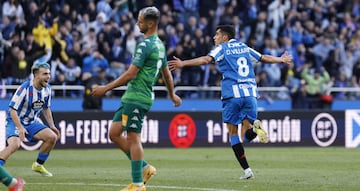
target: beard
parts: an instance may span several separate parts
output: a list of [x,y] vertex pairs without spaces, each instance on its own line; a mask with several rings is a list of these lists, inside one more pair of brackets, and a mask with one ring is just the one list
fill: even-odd
[[148,28],[146,27],[142,28],[140,28],[140,32],[144,34],[148,31]]

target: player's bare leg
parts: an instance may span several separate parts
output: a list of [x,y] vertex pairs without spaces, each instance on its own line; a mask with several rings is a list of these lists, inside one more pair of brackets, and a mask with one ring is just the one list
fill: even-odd
[[44,176],[50,177],[54,175],[48,171],[44,166],[44,164],[48,158],[51,151],[54,147],[56,143],[57,139],[57,135],[50,129],[49,128],[45,128],[39,132],[35,135],[34,136],[35,139],[43,141],[42,145],[40,147],[37,159],[32,165],[32,170],[35,172],[39,173]]
[[2,159],[4,163],[10,156],[20,148],[21,142],[20,138],[18,137],[10,137],[7,141],[8,144],[6,148],[3,149],[0,153],[0,159]]
[[129,153],[130,151],[129,145],[126,138],[122,135],[123,131],[122,124],[121,122],[113,122],[110,129],[109,136],[111,141],[114,142],[115,145],[125,153]]
[[[109,136],[111,141],[115,143],[114,144],[126,154],[130,160],[132,159],[130,150],[130,146],[126,137],[123,136],[122,122],[113,122],[110,129]],[[145,185],[156,173],[156,168],[153,166],[149,164],[144,160],[143,161],[143,180]]]
[[227,127],[229,132],[230,142],[231,146],[238,161],[240,165],[243,169],[245,174],[240,177],[242,179],[248,179],[254,177],[254,176],[248,164],[245,154],[244,148],[238,134],[238,126],[236,125],[227,123]]

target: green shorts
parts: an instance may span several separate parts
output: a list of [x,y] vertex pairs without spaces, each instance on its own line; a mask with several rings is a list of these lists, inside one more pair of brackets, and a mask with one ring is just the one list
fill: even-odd
[[132,132],[141,133],[143,120],[144,120],[145,115],[148,111],[149,110],[139,107],[138,105],[126,103],[122,103],[121,105],[115,113],[113,118],[113,122],[117,122],[122,121],[122,124],[123,130]]

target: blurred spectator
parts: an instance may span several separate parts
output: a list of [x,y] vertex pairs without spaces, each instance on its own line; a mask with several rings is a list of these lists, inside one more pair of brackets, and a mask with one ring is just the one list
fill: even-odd
[[66,52],[66,48],[67,44],[65,40],[63,40],[63,38],[62,33],[58,32],[53,36],[52,35],[53,43],[53,47],[54,53],[52,55],[52,60],[56,60],[59,59],[63,62],[67,62],[68,60],[68,56]]
[[128,0],[115,0],[114,3],[114,13],[113,18],[116,23],[122,24],[121,21],[121,16],[124,15],[128,15],[130,13],[129,9],[129,5]]
[[25,28],[26,28],[26,32],[32,32],[32,29],[36,27],[37,26],[40,15],[40,11],[38,5],[33,1],[32,1],[25,5],[28,5],[28,9],[24,9],[26,25]]
[[21,4],[20,5],[19,0],[8,0],[4,2],[2,6],[2,16],[4,17],[8,17],[12,20],[19,20],[18,22],[22,24],[25,18],[23,8]]
[[321,102],[320,97],[325,94],[323,87],[324,84],[329,82],[330,78],[330,77],[327,71],[322,67],[322,71],[315,69],[311,75],[309,72],[310,65],[308,63],[304,68],[301,74],[301,77],[306,81],[307,85],[306,84],[307,101],[309,105],[309,109],[317,109],[322,107],[322,103]]
[[290,1],[288,0],[283,0],[285,1],[279,0],[274,0],[269,4],[268,9],[268,15],[267,20],[269,28],[268,29],[269,32],[272,37],[272,38],[277,39],[280,29],[284,24],[285,22],[285,17],[286,13],[290,8]]
[[98,12],[96,10],[96,5],[94,1],[88,1],[88,3],[84,11],[84,15],[85,13],[89,15],[89,19],[90,21],[94,21],[97,17],[98,16]]
[[102,110],[102,103],[103,97],[96,97],[91,95],[92,90],[97,87],[103,85],[107,84],[106,75],[106,69],[102,68],[101,68],[97,76],[93,76],[84,82],[85,86],[85,90],[84,95],[82,106],[84,110]]
[[[203,86],[207,87],[220,86],[222,77],[222,75],[215,64],[211,63],[212,64],[205,65],[203,82]],[[203,91],[201,95],[202,98],[212,99],[213,98],[218,98],[220,97],[220,93],[215,91]]]
[[[351,79],[351,87],[353,87],[360,88],[360,61],[359,59],[356,63],[356,64],[353,69],[353,75]],[[355,99],[359,99],[360,97],[360,92],[355,92],[357,93],[353,93],[350,98]]]
[[[281,80],[280,82],[281,76],[281,68],[280,64],[270,64],[264,63],[263,68],[263,69],[267,74],[268,78],[267,79],[270,87],[271,86],[277,86],[281,85]],[[281,53],[278,48],[278,45],[275,39],[270,39],[269,42],[264,49],[264,54],[272,55],[273,56],[277,56],[281,55]]]
[[266,20],[267,16],[266,12],[262,11],[258,13],[258,15],[256,21],[254,21],[251,25],[251,35],[254,35],[256,40],[256,47],[254,48],[258,49],[264,45],[264,40],[267,35],[268,37],[267,29],[267,25]]
[[97,40],[97,38],[96,33],[94,28],[90,28],[88,34],[83,37],[82,42],[82,51],[84,51],[88,54],[91,54],[98,49]]
[[184,10],[183,15],[184,19],[187,20],[191,17],[195,17],[196,20],[200,19],[199,18],[199,11],[198,13],[199,7],[199,0],[182,0],[183,3],[182,4]]
[[14,61],[16,61],[11,65],[12,70],[13,84],[19,85],[20,84],[27,80],[29,77],[31,72],[30,70],[31,66],[31,62],[25,57],[25,53],[23,50],[19,50]]
[[321,42],[317,43],[312,49],[312,51],[315,56],[315,67],[318,71],[323,65],[323,63],[329,55],[329,53],[332,49],[333,51],[335,47],[332,45],[331,40],[328,36],[324,36],[322,37],[321,38]]
[[5,40],[10,40],[11,36],[15,33],[15,25],[13,21],[12,22],[8,16],[3,16],[1,20],[0,27],[1,32],[2,34],[2,38]]
[[118,38],[115,38],[111,51],[110,65],[110,69],[108,73],[108,75],[111,79],[115,79],[123,73],[126,69],[126,64],[127,60],[126,55],[126,51],[124,47],[123,48],[123,43],[120,37],[116,37]]
[[184,29],[186,34],[188,34],[192,37],[193,37],[197,28],[197,20],[195,16],[190,16],[187,21],[185,25],[185,28]]
[[82,18],[79,24],[77,25],[76,30],[79,30],[77,31],[81,32],[81,36],[86,36],[90,30],[91,27],[90,22],[89,16],[86,12],[85,14],[83,14]]
[[[80,85],[81,69],[78,65],[76,65],[74,58],[69,58],[66,63],[66,65],[64,64],[59,60],[53,64],[56,64],[59,69],[57,73],[57,78],[54,84],[61,85]],[[62,90],[59,91],[67,96],[76,97],[80,95],[79,91],[77,90],[60,91]]]
[[53,42],[52,38],[58,31],[58,22],[57,24],[58,18],[56,18],[53,20],[52,27],[50,28],[46,28],[46,24],[44,18],[40,17],[38,19],[38,25],[32,31],[33,36],[34,34],[34,38],[35,42],[42,46],[44,45],[45,47],[46,54],[39,58],[40,59],[35,60],[35,62],[42,62],[44,63],[49,61],[52,55]]
[[103,12],[106,16],[104,22],[106,22],[111,18],[112,18],[114,13],[112,7],[110,6],[110,2],[113,0],[99,0],[96,5],[96,10],[98,13]]
[[103,12],[99,12],[97,15],[95,20],[90,22],[90,27],[95,29],[95,32],[96,34],[102,30],[104,26],[104,24],[107,20],[107,16]]
[[108,61],[104,58],[104,56],[97,51],[96,50],[93,54],[88,56],[84,58],[82,71],[82,75],[81,80],[84,82],[92,77],[94,77],[98,76],[99,72],[103,70],[107,70],[109,67]]
[[[347,80],[345,72],[339,72],[336,78],[335,79],[334,87],[348,87],[349,85],[349,81]],[[335,92],[334,98],[342,100],[344,100],[348,97],[347,96],[345,92],[337,92],[336,94]]]

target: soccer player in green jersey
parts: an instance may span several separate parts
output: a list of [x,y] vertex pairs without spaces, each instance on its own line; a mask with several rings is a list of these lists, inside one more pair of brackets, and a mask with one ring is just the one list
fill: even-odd
[[[129,67],[127,71],[123,73],[120,77],[104,86],[101,86],[93,90],[92,95],[97,96],[103,96],[106,92],[122,85],[127,84],[127,89],[121,100],[121,104],[117,111],[115,112],[109,134],[111,140],[131,159],[132,179],[132,183],[121,191],[146,191],[145,184],[155,173],[156,169],[150,165],[142,158],[144,154],[141,142],[141,130],[144,117],[151,107],[154,100],[154,96],[153,87],[158,78],[161,73],[166,85],[170,99],[172,100],[175,106],[179,106],[182,101],[175,93],[173,79],[170,71],[167,65],[166,52],[164,45],[157,35],[160,12],[156,7],[144,7],[139,13],[137,24],[140,30],[144,35],[144,40],[138,43],[134,52],[132,63]],[[122,135],[123,131],[127,132],[126,138]]]

